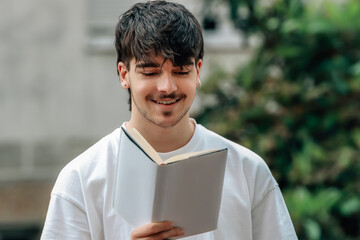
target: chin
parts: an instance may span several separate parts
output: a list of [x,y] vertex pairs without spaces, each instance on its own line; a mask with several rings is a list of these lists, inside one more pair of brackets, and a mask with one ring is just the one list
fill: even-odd
[[183,118],[184,117],[175,118],[168,115],[169,116],[166,116],[161,119],[154,119],[154,121],[149,120],[152,122],[152,123],[160,127],[165,128],[173,127],[177,125]]
[[160,127],[165,128],[169,128],[174,126],[177,125],[178,121],[160,121],[158,122],[153,122],[154,124]]

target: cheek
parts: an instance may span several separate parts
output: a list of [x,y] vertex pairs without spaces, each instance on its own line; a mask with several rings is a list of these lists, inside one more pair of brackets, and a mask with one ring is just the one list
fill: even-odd
[[187,94],[196,94],[196,88],[197,90],[196,83],[192,81],[188,81],[190,82],[187,82],[184,89],[187,89],[185,90],[189,93]]
[[196,94],[196,88],[194,84],[190,84],[185,87],[187,88],[184,88],[182,92],[187,96],[188,101],[192,101],[190,102],[194,101]]
[[150,92],[152,88],[152,87],[149,83],[141,82],[136,82],[136,84],[132,84],[131,86],[131,90],[134,94],[136,93],[138,95],[143,95]]

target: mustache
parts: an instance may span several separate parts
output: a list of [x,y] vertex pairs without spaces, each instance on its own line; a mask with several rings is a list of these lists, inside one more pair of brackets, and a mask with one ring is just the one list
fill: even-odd
[[152,95],[148,95],[147,98],[148,100],[155,99],[161,100],[164,99],[176,99],[185,98],[186,96],[185,94],[177,93],[169,93],[171,94],[166,94]]

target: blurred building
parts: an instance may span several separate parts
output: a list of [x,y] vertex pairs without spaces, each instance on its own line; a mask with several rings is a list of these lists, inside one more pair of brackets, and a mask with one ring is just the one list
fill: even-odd
[[[50,0],[2,0],[0,4],[0,181],[0,239],[38,239],[45,217],[51,189],[60,170],[67,163],[98,140],[118,127],[129,118],[127,99],[127,92],[122,89],[119,83],[116,71],[116,57],[113,45],[113,31],[119,15],[132,5],[135,1],[113,0],[64,0],[60,1]],[[203,25],[206,45],[205,59],[202,71],[203,79],[209,74],[211,69],[218,65],[230,70],[248,60],[248,50],[241,47],[241,33],[233,28],[227,16],[227,7],[220,5],[216,2],[212,4],[205,4],[201,1],[178,0],[192,11]]]

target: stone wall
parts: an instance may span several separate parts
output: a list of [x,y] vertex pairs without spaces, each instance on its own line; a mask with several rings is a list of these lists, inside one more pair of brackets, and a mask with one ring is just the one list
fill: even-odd
[[[104,51],[95,51],[89,46],[88,23],[88,8],[89,0],[15,0],[2,0],[0,4],[0,239],[4,238],[4,232],[15,232],[19,230],[40,231],[46,213],[51,189],[58,174],[62,167],[101,138],[121,125],[129,116],[126,91],[122,89],[118,81],[115,62],[116,56],[111,45]],[[238,49],[213,49],[208,47],[202,73],[205,77],[213,65],[220,64],[228,68],[247,60],[247,53]],[[193,1],[184,1],[189,8],[201,15],[201,8],[191,5]]]
[[55,1],[43,0],[6,0],[0,2],[0,201],[0,239],[5,238],[6,231],[18,232],[32,226],[39,230],[43,223],[47,208],[51,189],[60,170],[64,165],[112,130],[121,125],[128,117],[126,92],[120,87],[117,78],[114,52],[92,53],[87,47],[87,0],[74,1],[70,0]]

